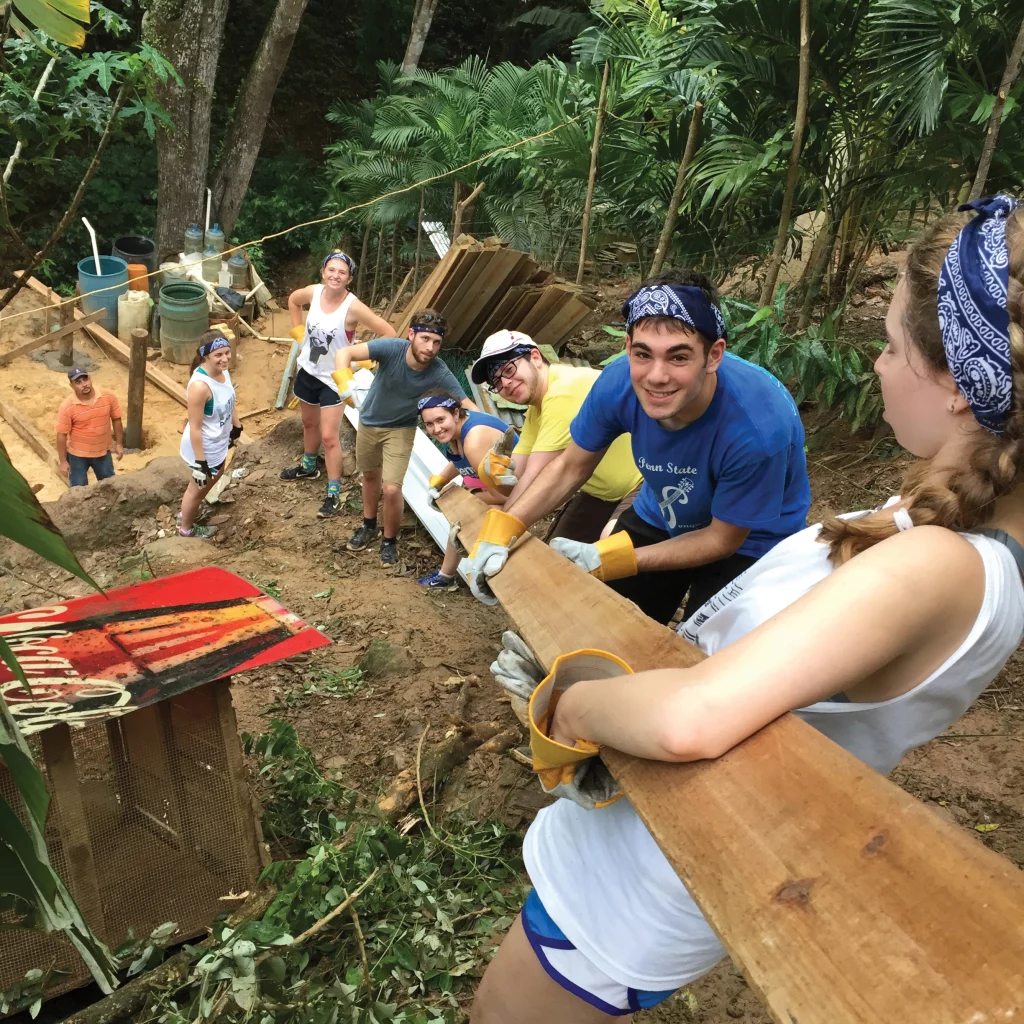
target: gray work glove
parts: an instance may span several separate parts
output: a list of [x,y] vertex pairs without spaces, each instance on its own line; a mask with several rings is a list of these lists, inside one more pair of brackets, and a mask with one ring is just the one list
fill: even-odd
[[499,686],[511,696],[528,701],[534,690],[546,674],[528,646],[514,631],[504,631],[502,638],[502,649],[489,668]]

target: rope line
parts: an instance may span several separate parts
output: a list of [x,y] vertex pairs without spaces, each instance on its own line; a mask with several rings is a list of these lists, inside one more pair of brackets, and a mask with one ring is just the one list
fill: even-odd
[[[447,171],[430,176],[407,186],[382,194],[374,198],[348,207],[336,213],[294,225],[268,235],[227,248],[219,254],[222,258],[231,253],[281,237],[298,230],[334,221],[354,211],[364,208],[446,178],[479,164],[501,153],[508,152],[557,132],[582,118],[581,114],[539,133],[495,149],[482,156]],[[119,284],[96,289],[61,301],[0,317],[0,323],[49,309],[58,309],[66,305],[73,304],[86,297],[110,291],[123,286]],[[158,270],[136,276],[133,280],[144,280],[163,272]]]

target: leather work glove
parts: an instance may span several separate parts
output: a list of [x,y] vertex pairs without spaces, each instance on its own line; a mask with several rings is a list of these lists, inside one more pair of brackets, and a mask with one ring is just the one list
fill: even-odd
[[510,427],[486,455],[477,468],[477,476],[488,488],[513,487],[518,483],[518,478],[514,475],[515,463],[511,456],[517,437],[515,429]]
[[236,444],[243,431],[243,427],[240,425],[236,426],[232,425],[229,435],[229,447],[235,447]]
[[636,556],[632,541],[628,533],[623,530],[592,544],[577,541],[562,537],[553,539],[549,546],[603,582],[636,575],[638,571]]
[[351,407],[356,408],[353,397],[354,381],[354,375],[351,369],[347,367],[343,367],[332,372],[331,376],[337,387],[339,395],[344,402]]
[[502,649],[490,666],[490,670],[499,686],[512,697],[528,701],[545,675],[545,671],[537,660],[528,646],[517,633],[507,629],[502,636]]
[[616,657],[603,651],[585,649],[557,657],[550,672],[536,688],[529,701],[529,722],[533,767],[545,792],[558,797],[565,797],[590,810],[607,806],[623,796],[617,784],[598,757],[599,746],[587,740],[578,740],[570,747],[550,739],[549,733],[558,700],[564,691],[581,680],[610,678],[632,673],[631,667]]
[[440,491],[448,481],[446,477],[442,474],[433,474],[428,481],[428,488],[432,490]]
[[289,332],[290,337],[298,344],[302,345],[305,335],[305,325],[298,325],[291,328]]
[[528,530],[526,525],[516,517],[494,507],[487,511],[469,558],[470,565],[466,567],[471,591],[483,604],[494,605],[498,603],[487,583],[487,578],[498,573],[506,563],[511,545]]
[[191,471],[192,478],[196,483],[199,488],[205,487],[215,476],[208,463],[205,459],[199,459]]
[[377,364],[372,360],[368,359],[366,360],[361,360],[355,361],[352,365],[356,367],[356,368],[370,370]]
[[454,521],[450,526],[448,538],[448,542],[461,558],[468,558],[469,554],[464,545],[460,537],[461,525],[461,521]]

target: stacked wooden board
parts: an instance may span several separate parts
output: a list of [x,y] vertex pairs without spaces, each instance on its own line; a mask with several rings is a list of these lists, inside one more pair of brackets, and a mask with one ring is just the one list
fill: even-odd
[[482,242],[461,234],[444,257],[433,269],[397,319],[395,332],[400,338],[406,334],[414,312],[427,308],[437,310],[447,318],[450,327],[445,340],[446,346],[470,349],[479,346],[488,335],[504,328],[518,330],[530,335],[538,344],[548,344],[557,350],[574,330],[589,316],[595,304],[580,288],[556,278],[526,253],[510,248],[499,239],[493,237]]

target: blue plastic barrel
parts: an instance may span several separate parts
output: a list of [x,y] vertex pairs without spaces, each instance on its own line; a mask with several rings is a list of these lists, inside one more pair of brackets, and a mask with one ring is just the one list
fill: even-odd
[[[78,280],[82,295],[81,304],[83,312],[88,313],[104,308],[107,312],[97,323],[115,336],[117,332],[117,297],[127,291],[129,286],[128,267],[125,260],[112,256],[99,256],[102,275],[96,275],[94,257],[90,256],[78,262]],[[99,290],[97,294],[87,294]]]

